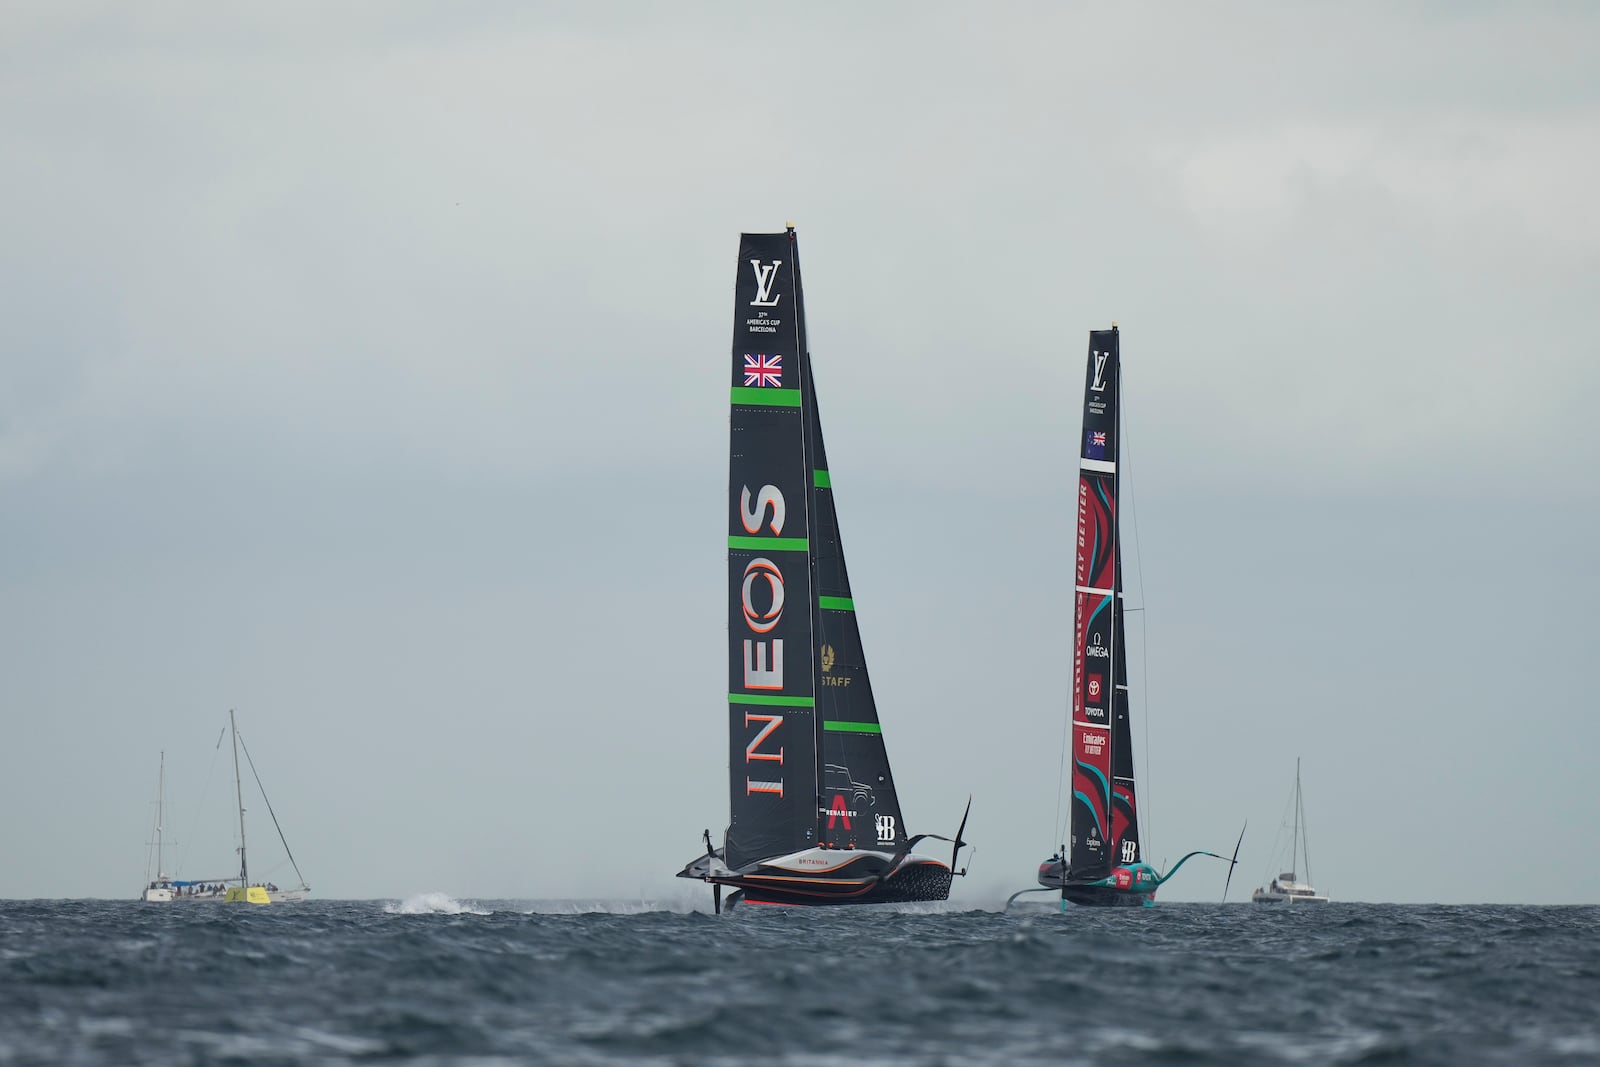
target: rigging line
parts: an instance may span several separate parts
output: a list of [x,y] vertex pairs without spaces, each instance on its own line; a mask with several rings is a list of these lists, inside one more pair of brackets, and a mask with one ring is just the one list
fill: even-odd
[[1315,881],[1309,856],[1309,839],[1308,828],[1306,827],[1302,809],[1302,827],[1301,834],[1303,842],[1302,851],[1306,858],[1305,862],[1306,868],[1306,882],[1314,887]]
[[1298,872],[1298,850],[1301,819],[1300,761],[1297,756],[1294,809],[1295,807],[1294,840],[1291,855],[1291,869]]
[[[153,852],[158,848],[156,841],[162,829],[161,798],[164,783],[158,781],[156,811],[152,818],[152,824],[154,831],[151,840],[147,840],[146,884],[150,883],[150,863]],[[158,876],[160,872],[160,863],[158,859],[156,866]],[[164,751],[162,772],[164,776]]]
[[240,745],[246,755],[247,763],[251,770],[273,822],[291,864],[302,886],[307,885],[294,859],[266,793],[241,735]]
[[1063,797],[1066,787],[1067,753],[1072,714],[1069,695],[1067,711],[1062,717],[1063,721],[1060,760],[1058,770],[1058,785],[1051,847],[1053,851],[1058,847],[1058,843],[1065,840],[1061,815]]
[[200,824],[200,813],[205,809],[205,802],[209,794],[209,787],[214,776],[217,760],[220,754],[220,746],[222,738],[226,733],[226,726],[219,735],[203,786],[189,826],[196,832],[184,834],[188,841],[182,843],[178,862],[173,872],[173,877],[180,877],[185,868],[188,852],[193,840],[201,836],[197,829]]
[[[1306,858],[1306,883],[1314,887],[1315,881],[1309,856],[1309,833],[1304,814],[1303,797],[1298,801],[1300,824],[1300,836],[1302,840],[1302,851]],[[1297,757],[1297,797],[1300,797],[1300,783],[1299,762]]]
[[[1058,766],[1058,783],[1051,849],[1053,853],[1066,839],[1062,815],[1063,801],[1067,791],[1067,756],[1075,695],[1069,690],[1066,695],[1066,707],[1063,716],[1060,755]],[[1076,657],[1078,597],[1074,596],[1074,615],[1071,642],[1069,646],[1069,662]],[[1066,863],[1065,849],[1062,849],[1062,862]],[[1076,472],[1078,480],[1082,477],[1081,472]]]
[[[1277,873],[1282,870],[1281,857],[1282,838],[1290,827],[1294,811],[1294,797],[1292,792],[1286,801],[1268,858],[1269,865],[1263,877],[1264,886],[1268,879],[1275,879]],[[1294,861],[1291,857],[1291,868]]]
[[[1153,790],[1148,788],[1151,781],[1151,764],[1149,755],[1150,705],[1150,689],[1148,674],[1150,656],[1147,621],[1148,594],[1142,572],[1142,548],[1140,544],[1135,497],[1130,484],[1128,492],[1129,516],[1135,543],[1135,559],[1140,591],[1140,606],[1137,610],[1140,614],[1142,655],[1141,662],[1143,719],[1143,763],[1147,788],[1138,799],[1139,805],[1141,849],[1152,837],[1149,801]],[[1118,413],[1121,424],[1118,443],[1119,481],[1121,474],[1120,469],[1129,467],[1127,395],[1120,383],[1122,372],[1119,342],[1119,380]]]

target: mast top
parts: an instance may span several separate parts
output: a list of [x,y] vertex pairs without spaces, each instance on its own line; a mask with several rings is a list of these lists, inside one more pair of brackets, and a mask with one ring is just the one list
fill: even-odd
[[793,232],[795,228],[795,223],[792,221],[786,221],[786,229],[791,232]]
[[1119,327],[1119,324],[1117,320],[1112,320],[1111,325],[1112,329],[1116,331]]

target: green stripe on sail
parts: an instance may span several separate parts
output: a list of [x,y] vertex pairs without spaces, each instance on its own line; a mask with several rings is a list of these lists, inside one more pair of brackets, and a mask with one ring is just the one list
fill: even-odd
[[804,538],[765,537],[757,536],[728,536],[728,548],[758,551],[805,551],[808,547],[808,540]]
[[814,698],[809,696],[791,696],[756,694],[735,694],[730,693],[728,699],[730,704],[738,704],[768,706],[814,707]]
[[795,388],[739,387],[731,387],[731,403],[735,405],[797,408],[801,406],[800,390]]
[[819,605],[822,610],[854,611],[853,598],[830,596],[819,596]]
[[814,470],[813,475],[814,488],[831,488],[831,481],[828,470]]
[[824,720],[823,729],[828,732],[844,732],[874,734],[881,734],[881,724],[848,721]]

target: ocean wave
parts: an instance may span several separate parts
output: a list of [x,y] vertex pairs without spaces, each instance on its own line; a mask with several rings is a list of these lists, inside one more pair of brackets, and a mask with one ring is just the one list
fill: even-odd
[[736,910],[731,917],[677,909],[670,887],[651,899],[500,900],[421,893],[400,901],[310,901],[292,908],[161,908],[132,902],[0,904],[0,1061],[105,1067],[144,1062],[409,1063],[697,1064],[742,1067],[754,1046],[773,1067],[950,1064],[1261,1065],[1591,1063],[1600,1051],[1600,908],[1416,907],[1346,904],[1284,912],[1241,904],[1163,904],[1153,908],[1041,910],[1022,915],[893,906]]
[[557,899],[522,901],[522,913],[528,915],[572,915],[605,914],[612,915],[687,914],[700,910],[709,911],[711,907],[698,908],[687,901],[662,901],[638,899]]

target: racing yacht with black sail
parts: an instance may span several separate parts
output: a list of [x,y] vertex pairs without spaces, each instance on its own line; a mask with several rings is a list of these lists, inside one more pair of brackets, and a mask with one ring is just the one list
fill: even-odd
[[1145,861],[1140,836],[1131,733],[1118,504],[1120,415],[1120,333],[1115,322],[1110,330],[1090,331],[1078,475],[1076,553],[1070,733],[1070,845],[1040,865],[1037,878],[1041,888],[1021,892],[1060,891],[1063,901],[1092,906],[1152,906],[1157,889],[1194,855],[1225,858],[1204,850],[1186,854],[1163,875]]
[[709,882],[719,913],[723,886],[736,890],[729,902],[800,905],[882,903],[947,900],[962,840],[958,829],[949,864],[911,851],[919,841],[940,836],[906,834],[868,674],[845,562],[809,356],[795,233],[791,225],[783,234],[742,234],[738,258],[731,370],[730,471],[728,502],[728,681],[730,820],[720,848],[705,830],[706,851],[677,875]]

